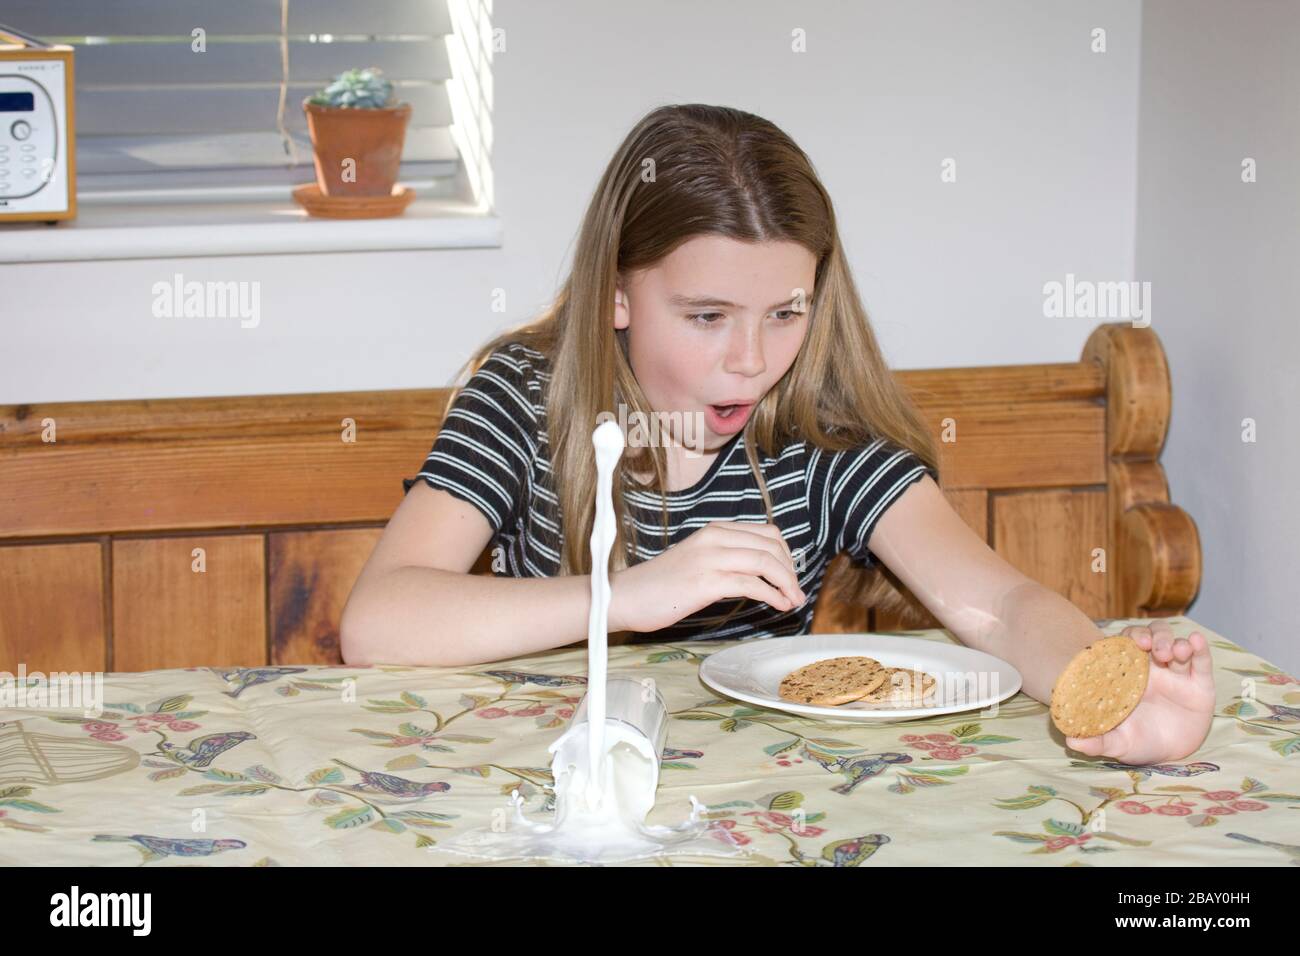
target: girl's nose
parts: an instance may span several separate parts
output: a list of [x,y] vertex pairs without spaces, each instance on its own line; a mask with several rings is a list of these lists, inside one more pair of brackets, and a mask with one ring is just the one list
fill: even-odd
[[728,347],[726,371],[747,376],[760,375],[766,368],[763,351],[761,323],[746,323],[742,322],[733,327]]

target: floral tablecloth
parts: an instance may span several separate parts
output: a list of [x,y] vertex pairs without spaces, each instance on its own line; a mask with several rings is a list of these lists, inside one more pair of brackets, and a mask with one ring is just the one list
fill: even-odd
[[[70,709],[0,708],[0,865],[480,865],[430,848],[465,830],[487,825],[517,787],[533,819],[553,810],[548,745],[561,733],[585,690],[586,651],[580,647],[496,664],[463,668],[279,666],[241,669],[197,668],[105,675],[104,712],[94,719]],[[610,649],[610,675],[653,677],[672,714],[652,823],[675,824],[685,817],[693,793],[748,854],[734,858],[663,856],[639,865],[1280,865],[1300,859],[1300,682],[1184,616],[1171,619],[1176,635],[1200,629],[1210,640],[1218,692],[1212,733],[1198,752],[1175,764],[1135,767],[1070,753],[1043,705],[1021,693],[1003,703],[994,719],[970,713],[885,724],[826,723],[722,699],[698,680],[699,661],[734,642],[620,645]],[[946,630],[903,631],[919,640],[955,641]],[[1099,622],[1108,635],[1139,619]]]

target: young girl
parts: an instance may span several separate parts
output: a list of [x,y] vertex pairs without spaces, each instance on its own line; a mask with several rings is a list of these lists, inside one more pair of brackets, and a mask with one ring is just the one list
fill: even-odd
[[[341,623],[342,653],[347,661],[463,665],[522,656],[585,639],[589,608],[596,470],[591,433],[604,417],[626,423],[627,447],[614,482],[618,533],[611,559],[610,630],[652,635],[654,641],[806,634],[829,561],[846,550],[857,567],[856,598],[878,605],[888,588],[875,565],[881,561],[961,642],[1004,658],[1021,671],[1025,693],[1047,702],[1056,676],[1078,651],[1102,635],[1080,609],[1012,568],[963,522],[939,490],[935,440],[883,360],[846,262],[830,199],[806,155],[772,123],[740,110],[700,105],[655,108],[632,129],[606,170],[584,218],[570,275],[543,319],[493,338],[471,360],[472,376],[456,394],[421,472],[403,481],[406,494],[351,592]],[[1174,640],[1166,622],[1126,630],[1153,657],[1146,695],[1126,720],[1104,736],[1066,742],[1084,753],[1141,764],[1181,758],[1196,750],[1208,731],[1215,698],[1205,636]],[[467,573],[491,542],[495,577]]]

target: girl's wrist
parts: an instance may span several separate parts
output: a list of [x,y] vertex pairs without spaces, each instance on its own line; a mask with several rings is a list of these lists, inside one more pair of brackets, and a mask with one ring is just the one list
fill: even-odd
[[621,571],[615,571],[609,574],[610,598],[606,626],[607,633],[628,630],[622,620],[618,586],[617,585]]

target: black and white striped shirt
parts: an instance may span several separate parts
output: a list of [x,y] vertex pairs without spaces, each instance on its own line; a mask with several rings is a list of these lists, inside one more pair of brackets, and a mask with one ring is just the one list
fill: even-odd
[[[517,342],[496,349],[456,396],[420,472],[402,482],[406,493],[419,477],[480,509],[495,531],[493,543],[502,548],[506,570],[501,576],[550,577],[559,573],[560,530],[548,516],[557,507],[550,465],[543,386],[549,379],[546,356]],[[816,598],[830,559],[845,550],[860,567],[874,564],[867,542],[879,518],[910,484],[928,472],[937,482],[937,474],[910,451],[882,439],[856,449],[830,453],[801,441],[786,446],[777,457],[758,456],[773,506],[773,519],[793,554],[799,583],[810,600],[789,612],[749,599],[724,628],[715,626],[739,600],[729,597],[652,634],[655,641],[783,636],[809,633]],[[669,543],[671,547],[711,521],[767,522],[761,492],[748,464],[741,431],[718,452],[705,475],[689,488],[667,493]],[[649,559],[663,552],[659,495],[629,491],[623,499],[637,530],[637,560]]]

